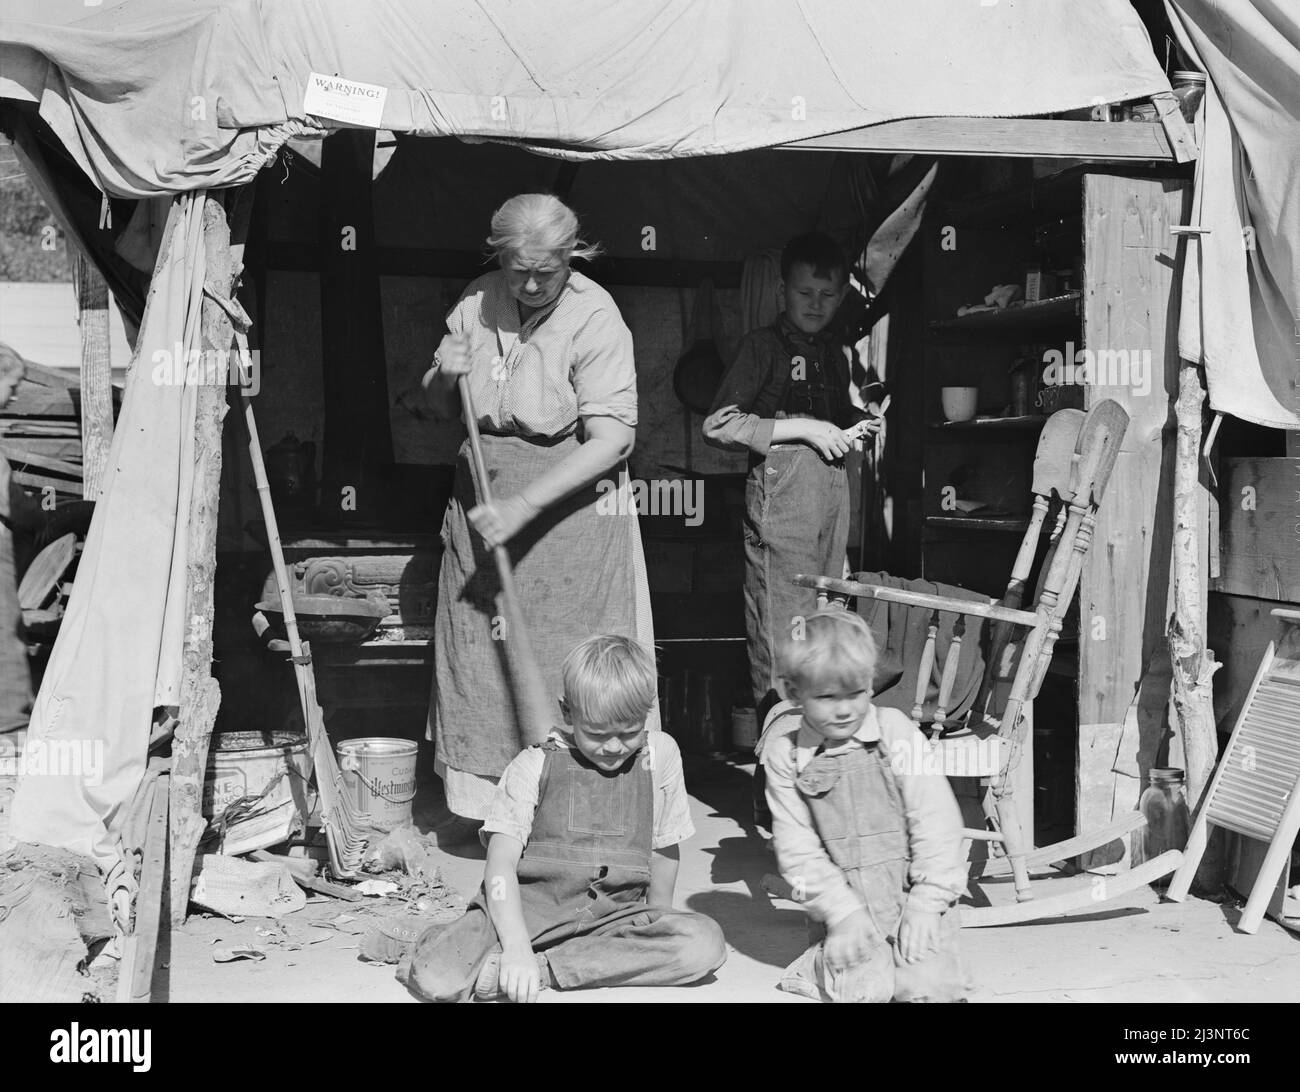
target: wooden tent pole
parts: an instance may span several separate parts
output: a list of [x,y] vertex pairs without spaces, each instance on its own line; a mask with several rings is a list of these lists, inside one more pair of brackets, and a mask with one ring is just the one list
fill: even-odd
[[113,436],[112,391],[108,290],[106,281],[95,266],[84,255],[77,253],[75,273],[81,345],[80,390],[83,457],[82,461],[83,497],[89,500],[97,500]]
[[[1202,406],[1205,396],[1199,366],[1184,361],[1180,368],[1176,415],[1177,427],[1173,511],[1174,525],[1172,566],[1174,587],[1174,607],[1167,631],[1172,667],[1172,682],[1169,711],[1171,729],[1182,742],[1187,779],[1188,806],[1195,809],[1209,785],[1217,759],[1217,735],[1213,707],[1212,676],[1220,665],[1206,646],[1201,619],[1205,609],[1205,589],[1200,558],[1200,453],[1202,433]],[[1198,885],[1207,890],[1217,889],[1222,879],[1222,854],[1207,852],[1197,873]]]
[[[185,920],[196,848],[206,825],[202,815],[202,793],[210,739],[220,703],[220,686],[210,673],[213,656],[212,631],[218,506],[222,463],[222,430],[227,408],[225,385],[210,381],[197,384],[194,459],[195,478],[187,527],[189,542],[186,579],[186,629],[178,727],[173,740],[170,791],[171,893],[172,921],[179,923]],[[221,197],[209,191],[203,194],[203,215],[206,285],[220,297],[229,298],[235,276],[235,261],[231,249],[230,229]],[[201,315],[201,347],[207,360],[229,351],[234,338],[230,316],[212,299],[204,296]]]

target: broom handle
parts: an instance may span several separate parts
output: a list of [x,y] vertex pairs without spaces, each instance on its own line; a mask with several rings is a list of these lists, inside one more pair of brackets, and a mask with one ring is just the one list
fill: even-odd
[[302,647],[287,574],[277,520],[273,506],[251,398],[247,393],[243,391],[244,413],[248,434],[250,455],[256,487],[263,516],[286,630],[291,652],[295,659],[302,656]]
[[[522,747],[544,742],[550,731],[549,701],[541,672],[536,660],[516,592],[509,555],[505,545],[497,545],[492,549],[501,587],[501,602],[507,624],[507,639],[512,642],[517,657],[514,661],[523,693],[516,696],[523,718],[518,727]],[[467,376],[461,375],[458,380],[464,420],[468,435],[480,504],[492,505],[493,499]]]
[[305,660],[292,600],[291,589],[285,565],[281,541],[267,477],[251,398],[245,385],[241,384],[241,393],[253,472],[265,525],[282,611],[304,718],[304,725],[310,737],[314,718],[308,704],[314,704],[311,694],[314,689],[308,677],[310,666]]

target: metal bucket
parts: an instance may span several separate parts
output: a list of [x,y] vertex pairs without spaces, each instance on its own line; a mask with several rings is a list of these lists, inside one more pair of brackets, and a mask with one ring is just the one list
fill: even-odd
[[758,742],[759,734],[756,712],[753,708],[736,707],[732,709],[731,724],[731,741],[733,749],[738,751],[753,752]]
[[378,829],[388,831],[412,823],[412,809],[416,788],[416,766],[418,743],[406,739],[382,737],[367,737],[340,742],[336,749],[340,769],[357,811],[369,814],[369,824]]
[[246,815],[225,828],[219,851],[230,856],[246,853],[283,842],[299,829],[310,810],[307,791],[311,770],[306,735],[285,731],[264,732],[244,731],[218,734],[209,753],[202,798],[202,814],[207,820],[222,816],[231,805],[242,798],[248,802]]

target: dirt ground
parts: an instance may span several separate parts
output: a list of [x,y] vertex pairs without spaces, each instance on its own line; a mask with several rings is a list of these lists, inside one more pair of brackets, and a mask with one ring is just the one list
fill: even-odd
[[[1300,937],[1267,919],[1254,937],[1233,932],[1239,906],[1194,899],[1182,904],[1162,902],[1153,890],[1145,888],[1094,913],[1083,913],[1045,923],[964,931],[962,939],[977,1002],[1191,1002],[1300,1001]],[[723,926],[729,946],[728,962],[709,981],[684,989],[611,989],[541,995],[544,1003],[629,1001],[809,1003],[774,989],[780,970],[799,954],[807,933],[797,905],[767,895],[762,878],[776,869],[764,844],[746,826],[750,783],[747,767],[710,763],[687,767],[697,834],[682,850],[677,905],[709,914]],[[372,899],[362,906],[314,897],[305,909],[281,919],[284,936],[260,918],[236,923],[214,917],[194,917],[172,935],[166,996],[173,1001],[270,1002],[412,1002],[389,966],[360,961],[357,949],[368,921],[392,909]],[[443,878],[468,896],[481,880],[482,855],[471,843],[448,847],[443,853]],[[214,963],[213,949],[248,943],[267,953],[259,962]],[[439,803],[424,793],[417,805],[417,825],[427,828],[439,818]],[[309,922],[326,918],[329,928],[312,928]]]

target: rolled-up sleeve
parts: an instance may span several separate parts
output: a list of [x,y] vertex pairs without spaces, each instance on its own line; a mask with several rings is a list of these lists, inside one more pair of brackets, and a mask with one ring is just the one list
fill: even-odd
[[765,457],[772,443],[774,418],[763,418],[752,410],[760,394],[771,380],[768,354],[763,350],[762,331],[753,331],[741,343],[735,359],[724,375],[712,408],[703,425],[703,437],[712,446],[735,451],[748,450]]
[[905,813],[910,854],[908,907],[933,912],[943,912],[964,894],[968,885],[968,870],[961,853],[963,823],[954,794],[929,741],[923,735],[912,720],[899,710],[880,709],[881,738],[890,756],[891,767],[898,781]]
[[777,735],[767,743],[764,753],[764,765],[767,775],[766,795],[773,819],[773,838],[780,872],[811,917],[830,927],[861,909],[862,903],[825,850],[814,825],[811,813],[795,787],[794,733]]
[[652,732],[649,738],[653,767],[652,778],[654,793],[652,849],[664,849],[687,840],[696,832],[690,814],[680,751],[674,739],[665,732]]
[[602,306],[592,312],[575,336],[573,345],[574,357],[571,372],[571,379],[577,398],[577,410],[580,417],[611,417],[635,429],[638,421],[637,386],[632,335],[614,306]]
[[545,759],[545,753],[538,747],[529,747],[516,756],[505,769],[495,791],[489,811],[480,832],[480,838],[485,846],[491,833],[502,833],[514,838],[525,846],[529,841],[539,796],[540,781]]

